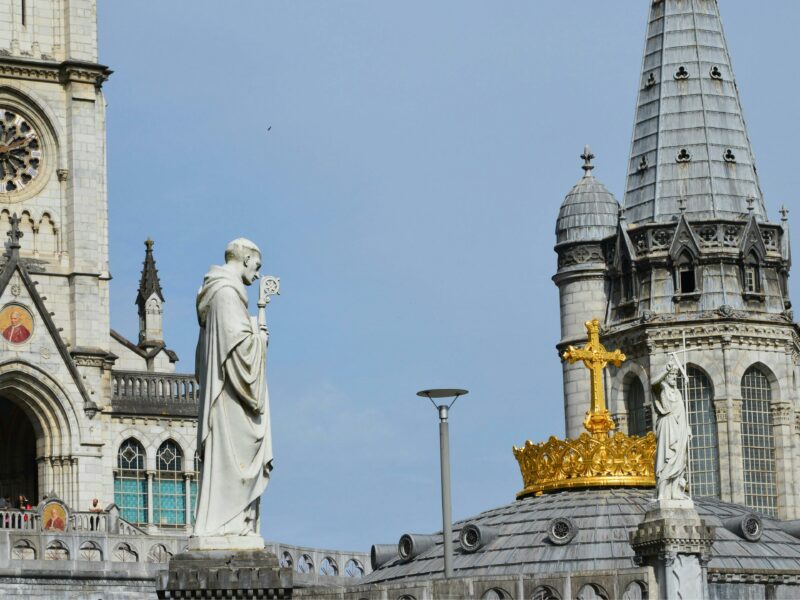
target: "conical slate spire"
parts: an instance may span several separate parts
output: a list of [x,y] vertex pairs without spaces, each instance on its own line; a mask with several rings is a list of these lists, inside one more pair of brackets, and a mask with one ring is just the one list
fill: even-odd
[[624,204],[627,219],[631,224],[670,221],[681,213],[682,200],[688,219],[739,218],[749,214],[748,199],[754,199],[753,210],[757,217],[766,220],[766,213],[716,0],[655,0],[651,5]]
[[154,292],[163,302],[164,299],[153,254],[153,240],[149,238],[145,241],[146,251],[145,260],[144,260],[136,302],[140,309],[140,313],[143,309],[147,300]]

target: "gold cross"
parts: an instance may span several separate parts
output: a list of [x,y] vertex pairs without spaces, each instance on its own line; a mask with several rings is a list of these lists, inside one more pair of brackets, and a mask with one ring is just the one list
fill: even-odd
[[572,365],[580,359],[591,372],[591,408],[586,417],[584,425],[593,436],[604,436],[616,427],[605,404],[603,377],[603,370],[609,362],[619,368],[626,357],[619,349],[609,353],[602,345],[599,337],[600,323],[598,319],[594,319],[585,323],[589,339],[587,344],[580,350],[570,345],[561,357]]

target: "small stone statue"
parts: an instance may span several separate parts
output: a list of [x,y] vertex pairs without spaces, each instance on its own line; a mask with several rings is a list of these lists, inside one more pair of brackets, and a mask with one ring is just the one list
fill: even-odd
[[683,398],[677,386],[678,368],[670,362],[662,374],[653,381],[652,388],[655,395],[657,449],[656,460],[657,500],[688,500],[686,474],[688,453],[689,427]]
[[260,277],[261,252],[253,242],[240,238],[230,242],[225,250],[225,266],[212,266],[206,275],[197,297],[197,311],[200,329],[196,358],[196,375],[200,388],[198,434],[198,451],[202,461],[196,511],[196,520],[189,550],[264,548],[264,542],[259,533],[259,501],[268,484],[273,461],[266,370],[268,335],[264,309],[271,293],[277,293],[277,279],[264,277],[259,285],[259,318],[249,316],[247,288]]

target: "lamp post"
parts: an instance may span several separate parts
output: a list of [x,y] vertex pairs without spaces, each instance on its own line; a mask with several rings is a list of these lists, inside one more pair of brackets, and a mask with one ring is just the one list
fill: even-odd
[[[451,506],[449,443],[449,433],[448,414],[450,409],[459,397],[468,394],[468,390],[458,389],[430,389],[417,392],[418,396],[428,398],[436,409],[439,416],[440,450],[441,480],[443,535],[444,569],[446,578],[453,578],[452,556],[453,552]],[[450,403],[437,404],[435,399],[454,398]]]

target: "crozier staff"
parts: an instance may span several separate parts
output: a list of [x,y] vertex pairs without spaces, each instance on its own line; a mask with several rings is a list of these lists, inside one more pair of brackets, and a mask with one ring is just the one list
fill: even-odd
[[258,279],[262,253],[253,242],[240,237],[227,245],[224,266],[211,266],[197,295],[197,311],[200,329],[196,358],[196,374],[200,389],[198,433],[198,450],[202,460],[194,530],[194,537],[237,536],[253,536],[253,544],[264,546],[259,534],[259,500],[269,481],[273,460],[266,372],[268,334],[263,308],[268,301],[267,290],[260,285],[258,318],[248,315],[247,287]]

